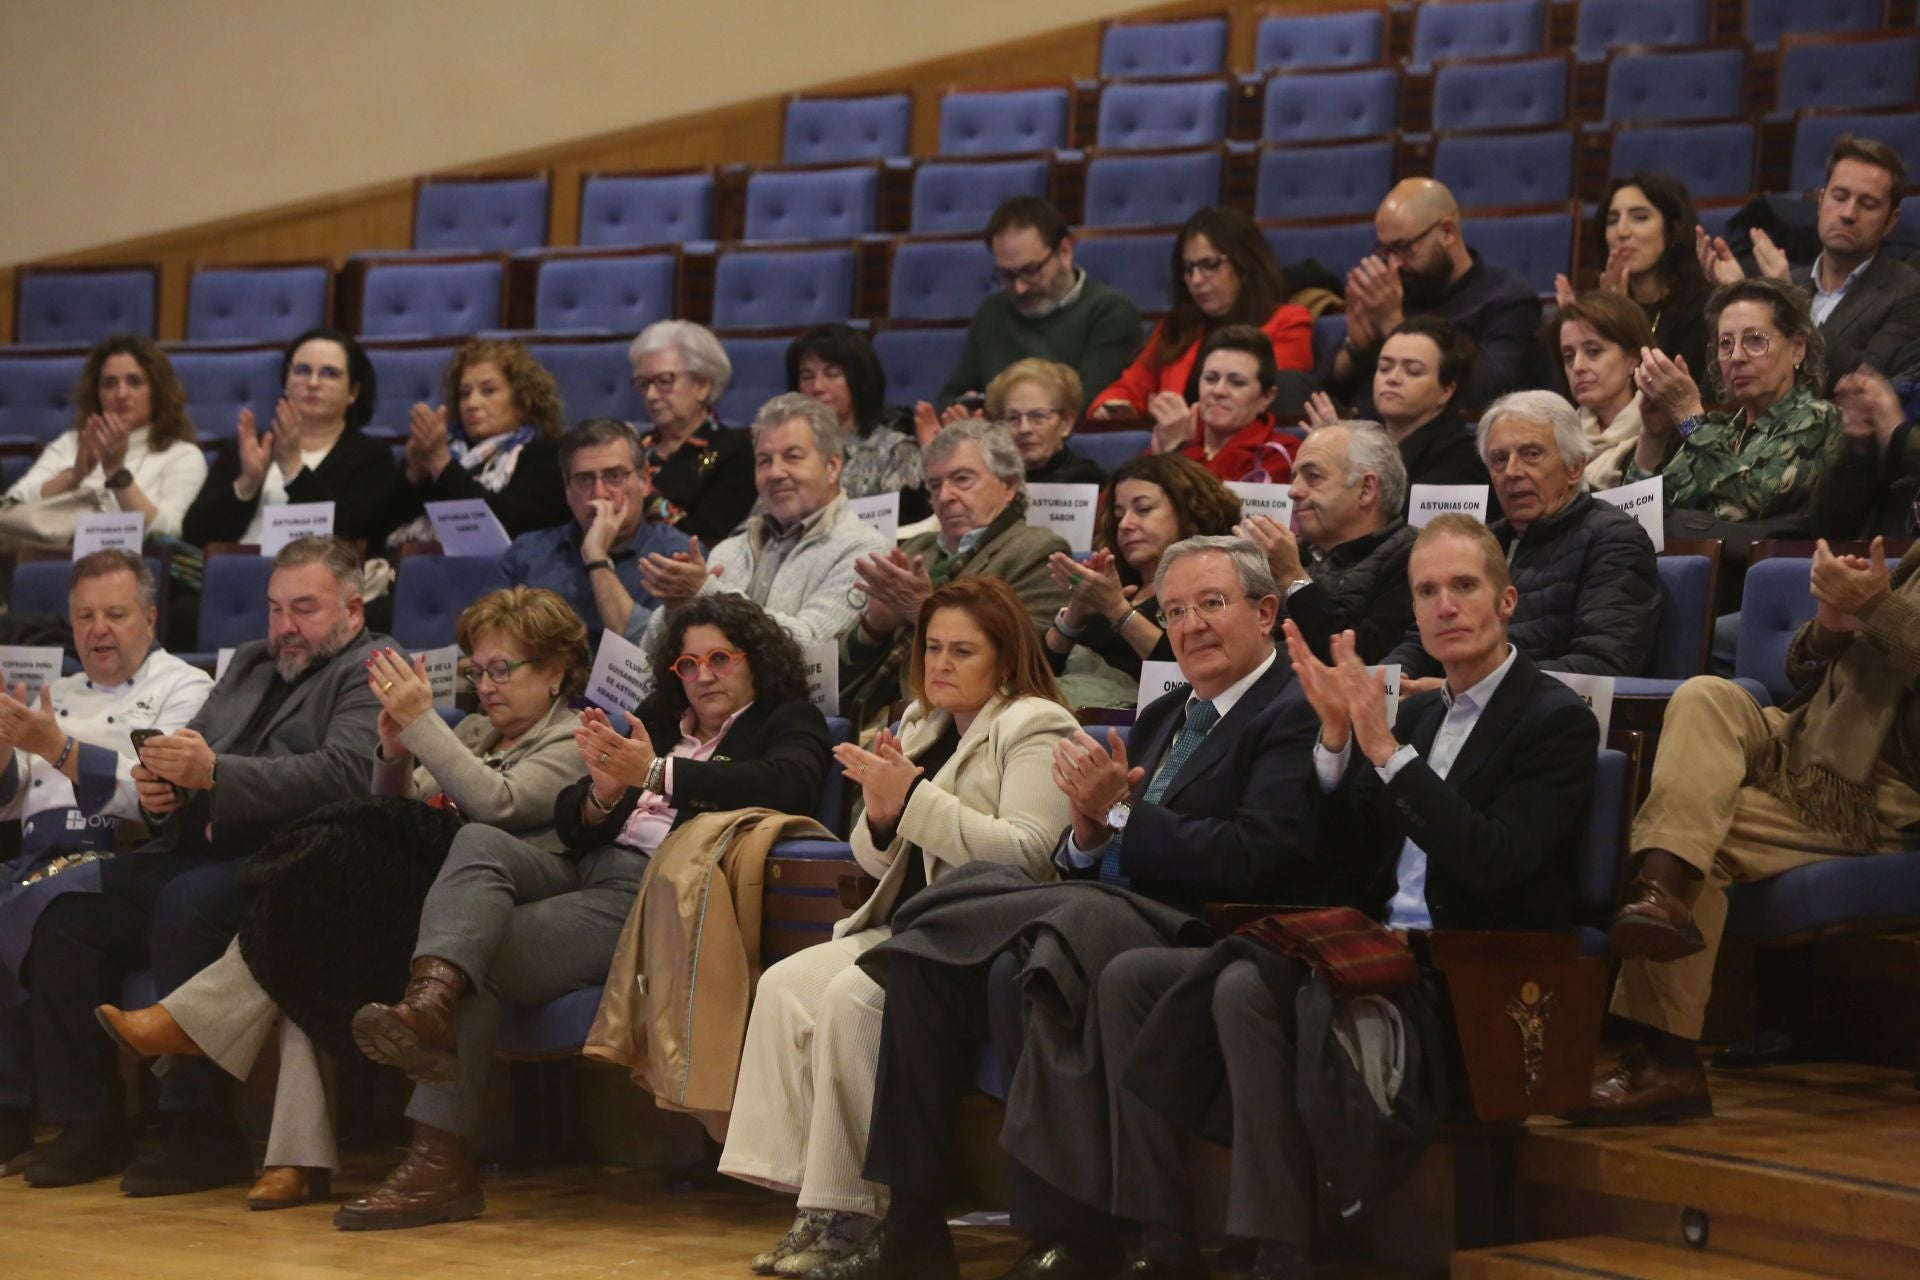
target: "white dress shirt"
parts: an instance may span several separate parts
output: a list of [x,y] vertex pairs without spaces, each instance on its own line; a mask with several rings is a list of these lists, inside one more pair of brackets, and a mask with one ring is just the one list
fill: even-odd
[[[1250,672],[1214,698],[1204,700],[1212,703],[1218,716],[1208,734],[1215,730],[1251,686],[1265,674],[1277,659],[1276,649]],[[1111,836],[1086,849],[1078,847],[1070,827],[1063,849],[1066,866],[1082,869],[1095,865]],[[1193,704],[1202,700],[1190,692],[1174,729],[1174,736],[1178,735]]]
[[[1491,698],[1513,665],[1517,651],[1509,644],[1506,658],[1493,672],[1462,694],[1455,695],[1445,683],[1440,690],[1447,712],[1430,748],[1428,764],[1438,777],[1445,779]],[[1426,900],[1427,854],[1410,837],[1403,845],[1397,865],[1397,889],[1388,906],[1387,928],[1424,930],[1433,924]],[[1318,783],[1325,794],[1337,790],[1353,747],[1352,735],[1339,753],[1330,752],[1315,738],[1314,759]],[[1411,744],[1402,744],[1384,765],[1375,768],[1382,781],[1390,783],[1397,773],[1422,754]]]
[[1863,262],[1843,279],[1838,288],[1831,292],[1824,292],[1821,287],[1824,259],[1824,252],[1813,264],[1811,276],[1812,290],[1811,311],[1812,317],[1817,325],[1824,325],[1852,286],[1873,261],[1872,256]]

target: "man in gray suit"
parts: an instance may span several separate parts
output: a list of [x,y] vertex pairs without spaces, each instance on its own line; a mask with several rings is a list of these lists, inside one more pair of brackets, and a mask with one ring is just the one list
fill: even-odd
[[[1752,233],[1755,262],[1762,274],[1799,285],[1810,294],[1813,315],[1826,342],[1831,384],[1865,364],[1894,380],[1920,375],[1920,272],[1881,250],[1897,222],[1907,170],[1897,150],[1876,140],[1843,133],[1829,154],[1824,185],[1818,193],[1817,234],[1822,250],[1810,267],[1795,268],[1763,230]],[[1716,284],[1741,279],[1744,271],[1722,240],[1708,240],[1702,232],[1699,237],[1703,264]]]
[[[138,745],[142,764],[133,770],[152,839],[103,864],[98,894],[69,894],[51,903],[38,919],[25,971],[32,1007],[37,1086],[44,1119],[65,1126],[25,1169],[29,1186],[65,1186],[100,1178],[126,1165],[130,1155],[115,1046],[93,1019],[96,1005],[120,1002],[123,978],[150,965],[162,996],[223,953],[237,926],[242,903],[236,882],[242,859],[287,820],[334,800],[368,793],[380,706],[368,684],[364,663],[372,648],[390,641],[365,629],[358,553],[336,538],[305,538],[280,551],[269,585],[268,637],[242,646],[198,715],[184,728]],[[128,1168],[121,1189],[132,1195],[174,1194],[246,1179],[252,1167],[216,1072],[192,1059],[177,1060],[161,1085],[162,1136]]]

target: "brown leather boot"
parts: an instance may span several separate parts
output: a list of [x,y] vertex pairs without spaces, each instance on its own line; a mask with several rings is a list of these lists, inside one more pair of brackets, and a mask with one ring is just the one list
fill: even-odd
[[1686,1119],[1711,1118],[1713,1111],[1706,1072],[1697,1059],[1682,1063],[1658,1063],[1643,1046],[1633,1045],[1623,1052],[1614,1071],[1591,1087],[1588,1107],[1561,1117],[1576,1125],[1607,1126],[1664,1123]]
[[415,1121],[412,1144],[396,1169],[370,1194],[348,1202],[335,1212],[335,1226],[344,1230],[372,1230],[408,1228],[474,1218],[484,1211],[484,1196],[464,1137]]
[[95,1007],[96,1019],[112,1038],[142,1059],[165,1055],[204,1056],[204,1052],[177,1023],[163,1005],[157,1004],[126,1013],[111,1004]]
[[459,1077],[452,1009],[469,988],[469,979],[457,966],[436,957],[422,956],[413,961],[410,979],[401,1000],[393,1005],[369,1004],[356,1011],[351,1028],[356,1045],[370,1060],[400,1069],[416,1082],[435,1084],[453,1083]]
[[307,1168],[295,1166],[271,1166],[264,1169],[246,1196],[245,1203],[249,1210],[268,1211],[302,1206],[327,1197],[330,1191],[330,1170],[322,1168]]

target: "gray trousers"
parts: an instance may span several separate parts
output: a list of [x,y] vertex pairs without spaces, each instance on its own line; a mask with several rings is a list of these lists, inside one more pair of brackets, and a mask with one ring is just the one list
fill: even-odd
[[[236,1079],[246,1081],[270,1034],[278,1033],[279,1065],[265,1165],[339,1169],[327,1078],[314,1043],[292,1020],[282,1017],[276,1004],[254,978],[235,939],[220,959],[202,970],[159,1002],[210,1060]],[[164,1074],[172,1064],[165,1056],[154,1064],[155,1074]]]
[[[1277,1002],[1254,963],[1242,959],[1220,972],[1213,991],[1214,1022],[1231,1089],[1233,1139],[1226,1230],[1236,1236],[1307,1246],[1314,1220],[1315,1177],[1311,1148],[1295,1104],[1295,1018],[1292,999]],[[1124,953],[1106,965],[1098,986],[1100,1029],[1109,1084],[1114,1160],[1114,1214],[1143,1223],[1185,1229],[1190,1225],[1191,1188],[1179,1130],[1121,1084],[1127,1060],[1140,1042],[1142,1028],[1160,999],[1202,960],[1204,949],[1147,948]]]
[[471,990],[454,1012],[460,1079],[449,1085],[417,1085],[406,1113],[409,1118],[466,1137],[476,1131],[502,1005],[535,1005],[604,980],[648,861],[646,855],[613,845],[580,856],[543,851],[495,828],[475,824],[461,829],[423,907],[415,957],[432,956],[457,965],[471,980]]

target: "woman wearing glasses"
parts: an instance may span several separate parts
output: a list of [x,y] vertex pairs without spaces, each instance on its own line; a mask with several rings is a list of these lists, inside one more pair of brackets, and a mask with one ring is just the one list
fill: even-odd
[[303,333],[286,348],[282,368],[283,392],[270,427],[260,430],[249,408],[239,412],[233,439],[223,445],[199,494],[183,520],[183,539],[197,546],[223,541],[259,543],[267,507],[292,503],[332,502],[335,536],[379,547],[415,506],[387,444],[362,434],[376,403],[375,372],[365,352],[354,339],[339,331],[322,328]]
[[881,1189],[859,1177],[873,1101],[883,991],[855,964],[858,955],[890,936],[889,920],[917,891],[956,868],[980,861],[1018,866],[1037,878],[1054,877],[1050,853],[1069,817],[1067,799],[1051,780],[1053,746],[1075,730],[1021,598],[998,578],[962,578],[936,589],[919,612],[907,683],[912,699],[896,732],[882,732],[870,750],[846,743],[834,752],[861,793],[864,807],[850,837],[854,859],[878,884],[862,906],[834,927],[834,938],[775,963],[761,977],[751,1013],[721,1172],[798,1195],[799,1213],[787,1235],[751,1262],[754,1272],[798,1275],[855,1248],[881,1210]]
[[1065,448],[1083,404],[1082,384],[1076,371],[1069,366],[1038,358],[1027,358],[1008,366],[989,383],[985,396],[986,417],[1005,426],[1023,460],[1027,483],[1104,483],[1105,475],[1096,463]]
[[746,431],[723,428],[714,412],[732,377],[731,362],[717,338],[706,327],[685,320],[658,321],[640,332],[628,349],[633,383],[652,425],[643,435],[647,520],[670,525],[710,546],[730,535],[747,515],[755,500],[753,455]]
[[367,1005],[353,1017],[353,1039],[372,1060],[404,1070],[418,1082],[407,1112],[414,1124],[412,1145],[400,1164],[375,1191],[341,1207],[335,1225],[353,1230],[410,1227],[474,1217],[485,1204],[468,1142],[477,1127],[501,1004],[536,1005],[604,980],[649,858],[667,833],[696,814],[757,805],[799,815],[816,811],[828,767],[829,735],[823,715],[810,703],[802,653],[788,633],[745,596],[699,596],[675,612],[650,652],[654,690],[639,707],[630,736],[618,735],[599,711],[588,710],[574,736],[587,775],[560,795],[553,812],[564,851],[560,856],[495,828],[473,826],[460,834],[422,909],[409,982],[395,1005]]
[[[313,1035],[336,1051],[347,1046],[346,1020],[372,977],[405,966],[417,906],[461,821],[498,827],[554,857],[566,847],[554,829],[556,797],[579,772],[578,719],[565,702],[584,685],[588,661],[584,625],[558,596],[538,588],[514,587],[485,595],[461,614],[456,633],[481,710],[451,728],[436,710],[422,660],[383,650],[368,661],[369,686],[382,704],[372,792],[410,800],[347,801],[327,807],[274,842],[249,874],[255,897],[243,935],[224,956],[152,1007],[123,1014],[109,1006],[99,1011],[106,1027],[138,1054],[203,1054],[243,1081],[278,1023],[280,1070],[265,1170],[246,1198],[250,1209],[285,1209],[324,1195],[339,1160]],[[296,928],[271,928],[291,918]]]
[[1715,335],[1714,389],[1735,407],[1708,413],[1690,369],[1654,348],[1643,349],[1636,377],[1642,401],[1642,434],[1622,482],[1663,475],[1667,508],[1700,511],[1717,521],[1750,522],[1800,512],[1809,505],[1816,482],[1841,445],[1841,415],[1834,405],[1818,396],[1826,377],[1824,340],[1812,319],[1806,296],[1789,284],[1762,277],[1726,284],[1715,290],[1707,304],[1708,329]]
[[1093,397],[1095,416],[1174,416],[1186,414],[1193,391],[1191,380],[1202,341],[1223,325],[1252,325],[1268,339],[1278,369],[1305,371],[1312,370],[1312,318],[1304,308],[1287,302],[1288,290],[1266,240],[1253,221],[1238,210],[1208,207],[1191,216],[1177,234],[1171,263],[1173,308],[1153,329],[1142,352],[1117,381]]

